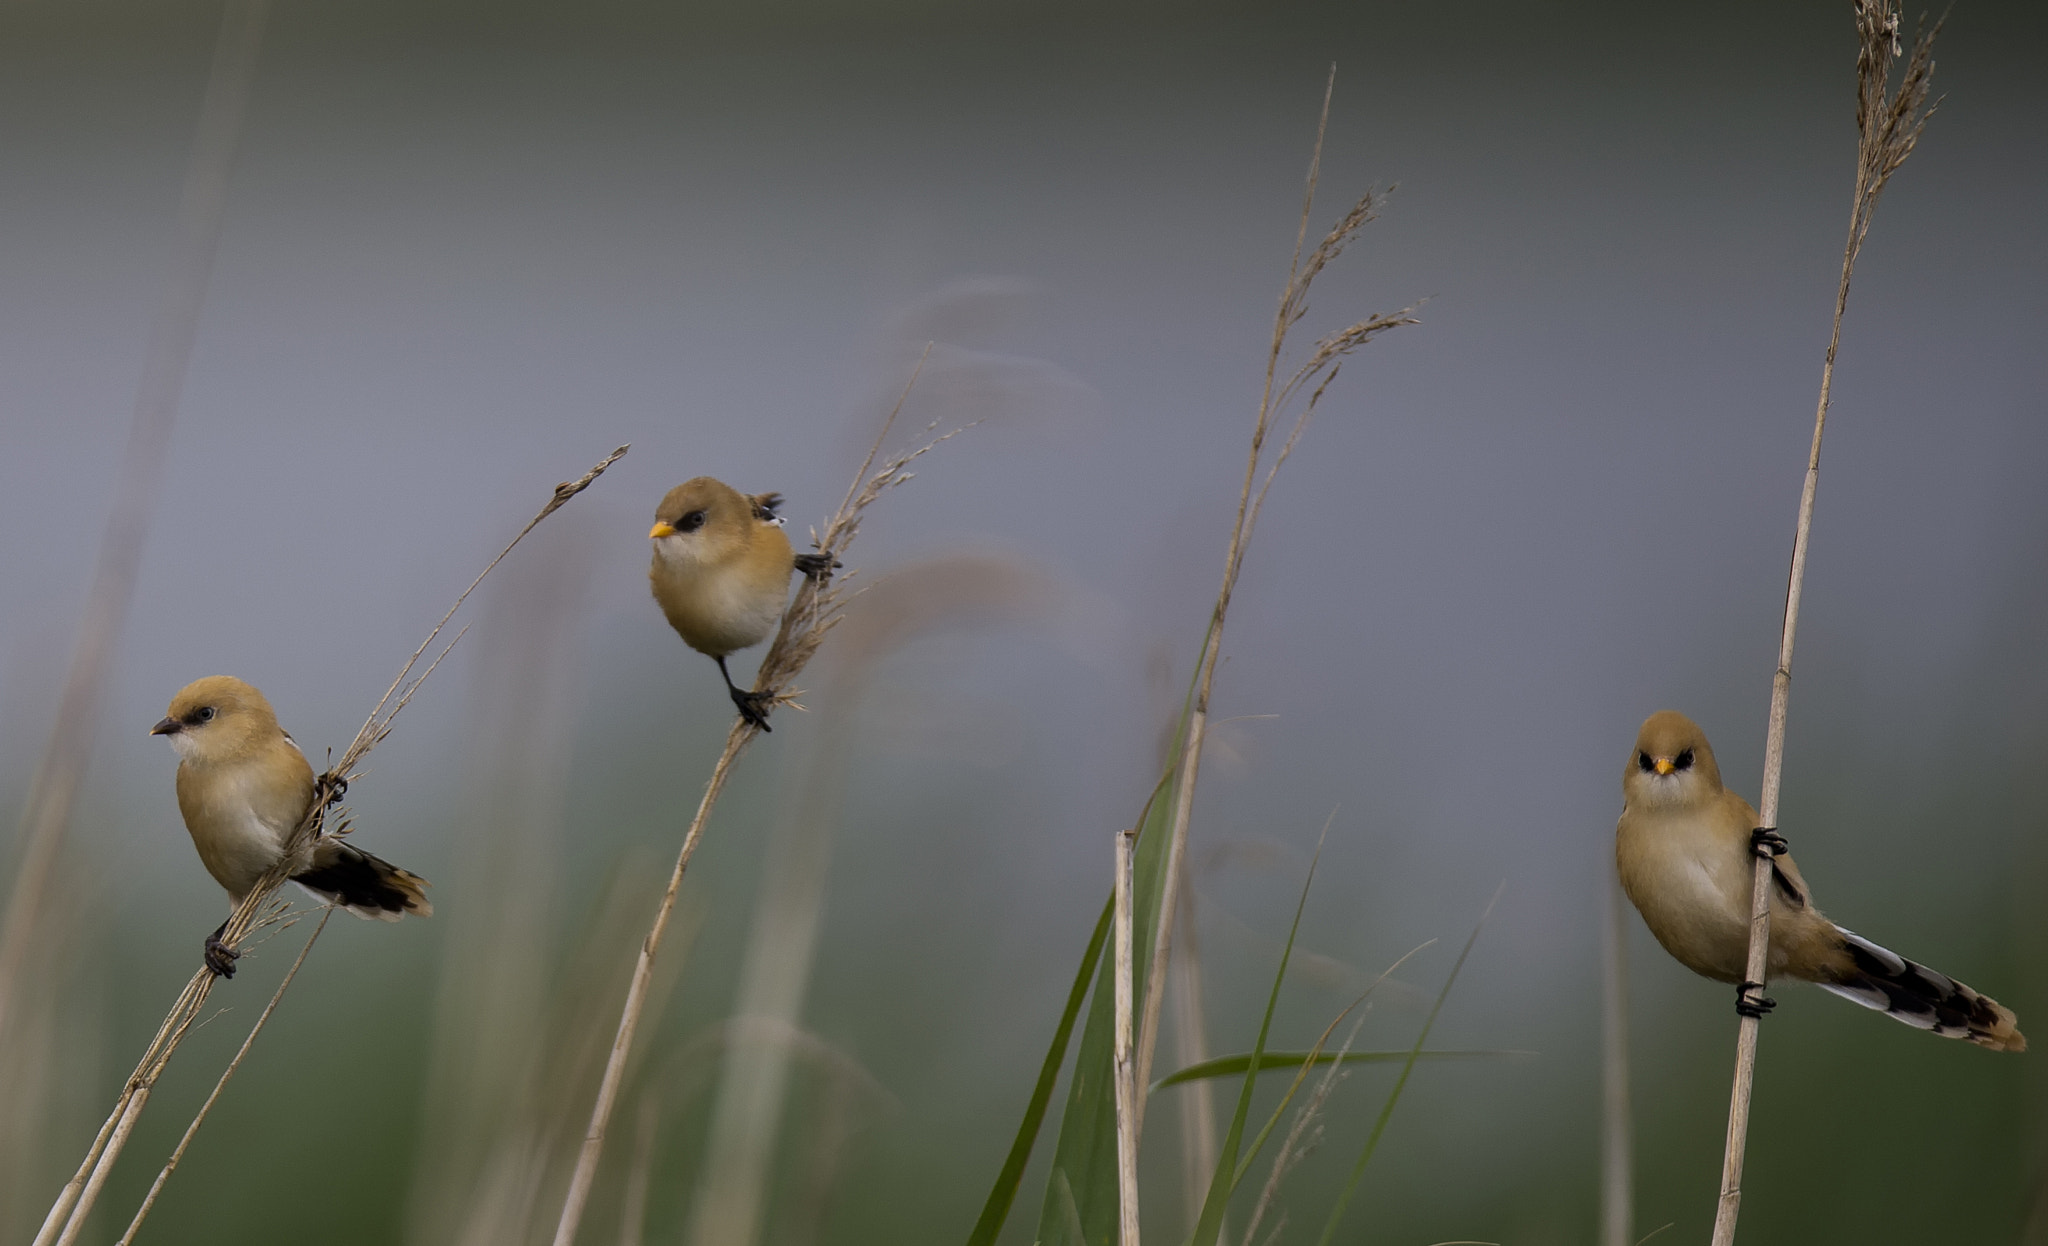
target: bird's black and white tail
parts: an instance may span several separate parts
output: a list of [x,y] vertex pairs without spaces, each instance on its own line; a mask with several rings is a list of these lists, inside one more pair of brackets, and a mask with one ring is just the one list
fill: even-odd
[[2016,1014],[1990,998],[1938,972],[1908,960],[1839,926],[1848,962],[1836,980],[1818,983],[1825,989],[1873,1009],[1882,1011],[1904,1023],[1942,1036],[1961,1038],[1993,1050],[2024,1052],[2027,1042],[2017,1027]]
[[320,842],[315,854],[316,866],[294,876],[291,881],[359,917],[395,922],[408,913],[428,918],[434,911],[423,890],[429,885],[424,879],[345,842],[332,839]]

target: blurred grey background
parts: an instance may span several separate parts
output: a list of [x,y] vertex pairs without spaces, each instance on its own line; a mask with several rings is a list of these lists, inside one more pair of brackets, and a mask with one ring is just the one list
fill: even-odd
[[[1231,619],[1193,842],[1212,1049],[1248,1047],[1307,853],[1336,810],[1275,1041],[1304,1047],[1367,976],[1431,937],[1359,1042],[1404,1047],[1487,896],[1508,889],[1436,1031],[1442,1045],[1534,1050],[1535,1061],[1422,1068],[1347,1223],[1346,1241],[1582,1243],[1594,1232],[1600,930],[1621,761],[1643,715],[1681,707],[1708,729],[1734,786],[1754,796],[1790,536],[1850,195],[1854,43],[1847,5],[708,5],[685,12],[620,0],[591,6],[283,2],[267,29],[204,312],[139,582],[68,852],[61,1032],[1,1232],[26,1238],[223,909],[177,820],[170,752],[144,734],[179,685],[218,672],[256,682],[312,756],[342,747],[427,627],[550,490],[623,441],[633,452],[524,545],[477,603],[477,628],[406,713],[353,795],[360,843],[437,881],[432,922],[334,925],[142,1235],[153,1242],[452,1241],[493,1100],[521,1076],[523,1120],[576,1133],[588,1103],[566,1051],[611,1027],[632,952],[730,714],[711,663],[683,648],[646,596],[644,533],[662,491],[697,473],[787,495],[793,535],[827,516],[925,341],[938,343],[906,418],[976,425],[872,511],[853,560],[867,577],[962,553],[1001,560],[1029,590],[967,620],[944,617],[874,659],[855,702],[833,706],[830,646],[808,700],[750,754],[690,873],[684,940],[645,1067],[668,1088],[641,1128],[622,1112],[586,1241],[619,1237],[622,1174],[643,1156],[646,1242],[684,1241],[717,1057],[771,836],[823,755],[842,750],[820,940],[801,1025],[834,1055],[797,1077],[763,1241],[946,1241],[964,1238],[1007,1145],[1108,877],[1110,831],[1135,817],[1214,594],[1327,66],[1339,65],[1317,228],[1368,186],[1399,183],[1384,216],[1319,284],[1307,335],[1422,300],[1422,324],[1382,338],[1346,369],[1274,491]],[[2048,492],[2047,91],[2038,6],[1961,3],[1939,45],[1940,112],[1878,211],[1845,326],[1798,652],[1782,823],[1830,915],[2046,1021]],[[114,488],[150,327],[176,252],[177,204],[219,10],[177,2],[10,5],[0,22],[0,809],[19,809],[45,738]],[[1765,1032],[1743,1225],[1745,1242],[2048,1240],[2048,1089],[2035,1056],[1996,1058],[1792,987]],[[1711,1219],[1732,1043],[1728,993],[1664,959],[1631,916],[1639,1232],[1699,1241]],[[105,1202],[124,1218],[289,956],[286,935],[220,996],[234,1010],[182,1052]],[[1391,1078],[1353,1075],[1293,1191],[1292,1241],[1318,1223]],[[1147,1136],[1148,1227],[1179,1232],[1177,1136]],[[1007,1240],[1028,1243],[1043,1167],[1032,1170]],[[510,1081],[458,1074],[491,1041]],[[494,948],[526,958],[493,988]]]

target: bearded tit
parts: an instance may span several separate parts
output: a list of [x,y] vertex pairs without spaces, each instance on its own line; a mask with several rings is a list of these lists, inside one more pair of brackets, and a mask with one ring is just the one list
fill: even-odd
[[1910,1025],[2000,1051],[2023,1051],[2027,1045],[2010,1010],[1965,985],[1902,957],[1831,922],[1814,906],[1807,884],[1773,828],[1760,828],[1752,805],[1724,787],[1712,749],[1700,727],[1682,714],[1663,710],[1644,722],[1623,775],[1624,808],[1616,830],[1616,856],[1622,886],[1661,945],[1684,966],[1706,977],[1738,985],[1738,1011],[1757,1016],[1773,1005],[1745,978],[1755,856],[1771,859],[1770,938],[1767,975],[1804,980]]
[[658,506],[649,536],[654,548],[649,574],[652,593],[671,626],[689,646],[715,660],[741,718],[764,731],[771,730],[765,718],[773,697],[765,691],[744,691],[732,682],[726,663],[727,655],[759,643],[773,633],[784,613],[792,571],[822,582],[837,564],[824,554],[795,554],[774,511],[781,501],[780,494],[746,495],[711,477],[697,477],[671,489]]
[[[237,906],[282,856],[288,839],[311,811],[315,796],[314,771],[290,735],[281,729],[271,704],[254,686],[231,676],[212,676],[188,684],[173,698],[166,716],[152,727],[151,734],[165,736],[181,756],[175,780],[180,811],[203,864]],[[425,880],[329,834],[314,841],[290,877],[309,892],[360,917],[396,922],[406,913],[431,916]],[[205,963],[217,976],[232,977],[239,952],[220,941],[226,921],[205,942]]]

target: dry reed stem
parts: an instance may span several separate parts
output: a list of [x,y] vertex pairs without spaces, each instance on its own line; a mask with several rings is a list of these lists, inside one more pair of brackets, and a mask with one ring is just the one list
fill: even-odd
[[[1817,486],[1821,444],[1830,403],[1832,378],[1853,269],[1886,181],[1910,155],[1939,100],[1928,103],[1933,68],[1932,47],[1945,18],[1919,30],[1895,92],[1888,91],[1893,63],[1901,54],[1898,0],[1858,0],[1855,11],[1859,39],[1857,113],[1859,140],[1854,196],[1797,520],[1779,652],[1773,678],[1759,815],[1762,827],[1777,826],[1792,655]],[[1740,1019],[1722,1176],[1712,1246],[1732,1246],[1741,1198],[1741,1180],[1760,1020],[1747,1014]],[[1771,861],[1760,854],[1754,863],[1746,980],[1762,984],[1768,975]]]
[[[689,861],[696,850],[710,814],[741,752],[760,733],[749,721],[736,718],[688,827],[666,888],[639,951],[618,1025],[554,1236],[554,1246],[572,1246],[595,1177],[609,1123],[646,1001],[647,985]],[[804,576],[757,673],[754,691],[770,694],[772,704],[795,704],[789,683],[804,669],[830,631],[842,621],[846,582],[856,573],[850,572],[820,582]],[[870,471],[932,352],[929,343],[852,482],[845,500],[812,543],[817,551],[836,561],[857,534],[862,514],[882,493],[912,478],[908,465],[960,430],[940,435]]]
[[333,906],[324,906],[319,921],[234,1056],[222,1072],[214,1088],[202,1104],[151,1186],[143,1201],[116,1246],[130,1246],[164,1186],[181,1161],[192,1140],[273,1013],[332,915]]
[[[330,807],[337,804],[350,781],[361,776],[357,765],[390,733],[392,721],[461,638],[461,633],[409,685],[406,678],[470,593],[537,524],[591,484],[628,450],[622,445],[578,480],[557,485],[549,502],[471,583],[403,668],[338,762],[315,780],[315,799],[306,817],[287,840],[284,851],[233,912],[219,934],[220,943],[233,948],[262,922],[259,912],[278,888],[302,868],[315,840],[324,833],[340,837],[350,830],[345,809],[334,810],[335,829],[325,830]],[[75,1177],[62,1189],[33,1246],[69,1246],[77,1237],[152,1088],[191,1027],[217,979],[203,966],[189,981],[121,1091],[109,1128],[103,1127]]]
[[[1306,315],[1312,282],[1376,215],[1382,196],[1369,192],[1356,202],[1303,260],[1336,75],[1333,64],[1326,86],[1287,283],[1280,299],[1266,363],[1261,399],[1255,420],[1223,578],[1202,647],[1197,684],[1175,785],[1174,812],[1156,930],[1151,950],[1137,1042],[1137,1100],[1135,1117],[1140,1137],[1172,942],[1183,858],[1225,619],[1251,535],[1276,474],[1294,449],[1345,358],[1385,330],[1418,322],[1409,309],[1389,315],[1378,314],[1318,339],[1309,359],[1282,380],[1280,366],[1291,328]],[[1258,480],[1267,440],[1279,415],[1305,390],[1309,391],[1284,441],[1268,466],[1263,483]]]
[[1135,1122],[1136,1093],[1133,1054],[1133,917],[1131,897],[1132,846],[1135,831],[1118,831],[1114,838],[1113,930],[1114,934],[1114,1044],[1113,1063],[1119,1207],[1119,1246],[1139,1246],[1139,1230]]
[[233,0],[223,13],[190,157],[180,214],[182,246],[154,324],[118,483],[45,754],[33,778],[23,820],[23,851],[0,937],[0,1035],[4,1033],[50,881],[91,754],[101,687],[130,606],[157,494],[222,225],[227,190],[267,11],[267,0]]

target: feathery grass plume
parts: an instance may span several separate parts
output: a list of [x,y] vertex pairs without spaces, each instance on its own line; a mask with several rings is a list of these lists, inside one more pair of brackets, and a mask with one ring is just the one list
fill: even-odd
[[[1258,1229],[1276,1197],[1280,1185],[1287,1173],[1311,1152],[1320,1140],[1322,1129],[1318,1122],[1337,1083],[1344,1074],[1344,1058],[1349,1052],[1365,1019],[1362,1014],[1353,1024],[1340,1048],[1302,1107],[1297,1110],[1295,1119],[1275,1156],[1267,1181],[1261,1190],[1242,1239],[1242,1246],[1252,1246]],[[1276,1236],[1285,1221],[1284,1212],[1275,1229]]]
[[[476,577],[410,657],[335,765],[316,778],[313,804],[302,822],[287,839],[284,852],[238,905],[218,936],[223,945],[233,948],[264,920],[261,915],[274,892],[304,867],[305,855],[321,835],[344,836],[349,830],[347,810],[339,804],[350,782],[360,777],[359,763],[390,734],[394,719],[462,637],[459,632],[416,678],[412,672],[471,593],[534,527],[583,490],[628,451],[622,445],[577,480],[557,485],[549,502]],[[123,1087],[113,1111],[89,1147],[81,1166],[59,1193],[33,1246],[70,1246],[80,1234],[98,1196],[162,1072],[196,1020],[217,978],[203,966],[188,982]]]
[[[1939,100],[1930,101],[1934,42],[1946,17],[1920,27],[1894,91],[1891,86],[1894,63],[1902,56],[1898,0],[1856,0],[1855,15],[1858,39],[1856,116],[1859,138],[1852,209],[1797,517],[1779,651],[1774,672],[1758,816],[1763,827],[1776,828],[1792,657],[1833,374],[1853,269],[1887,180],[1909,158]],[[1747,1013],[1739,1018],[1736,1061],[1712,1245],[1732,1246],[1741,1198],[1741,1180],[1760,1019]],[[1759,854],[1754,864],[1746,982],[1762,984],[1768,976],[1770,857]]]
[[[637,956],[617,1030],[553,1239],[555,1246],[572,1246],[594,1181],[605,1138],[646,1001],[646,987],[689,862],[700,841],[709,816],[740,754],[760,732],[744,718],[735,721],[687,828],[667,886]],[[820,581],[804,577],[758,670],[753,691],[767,695],[771,705],[796,704],[791,682],[803,671],[828,634],[841,623],[848,598],[846,584],[857,574],[851,571]],[[873,466],[931,351],[929,344],[854,477],[847,494],[821,534],[813,533],[812,547],[835,566],[857,534],[864,512],[884,493],[911,478],[910,464],[961,430],[930,436],[936,424],[926,428],[927,441]]]
[[[1186,839],[1225,619],[1258,517],[1278,471],[1292,453],[1346,358],[1384,331],[1419,322],[1410,308],[1390,314],[1376,314],[1318,338],[1307,360],[1282,379],[1281,367],[1291,330],[1307,315],[1312,283],[1377,214],[1386,194],[1367,191],[1332,227],[1303,260],[1301,253],[1313,209],[1335,77],[1332,65],[1319,120],[1288,281],[1279,302],[1266,361],[1261,400],[1254,423],[1225,570],[1202,648],[1197,682],[1181,750],[1156,932],[1151,946],[1138,1039],[1138,1122],[1142,1126],[1145,1088],[1149,1080],[1170,955]],[[1271,432],[1290,408],[1296,411],[1294,421],[1260,483],[1258,476]]]
[[267,0],[233,0],[223,11],[187,170],[180,215],[181,242],[173,274],[155,318],[119,477],[47,748],[32,779],[22,822],[20,859],[0,936],[0,1059],[14,1065],[9,1028],[24,967],[33,961],[46,900],[61,890],[52,883],[71,815],[92,751],[101,689],[130,606],[222,225],[228,185],[267,13]]

